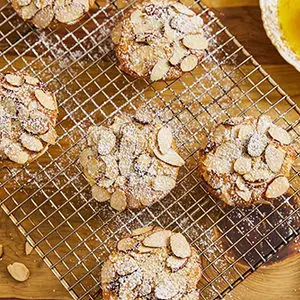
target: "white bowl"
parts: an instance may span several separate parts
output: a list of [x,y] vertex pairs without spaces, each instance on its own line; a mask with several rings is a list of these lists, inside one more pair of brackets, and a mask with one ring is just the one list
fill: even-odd
[[[300,72],[300,58],[296,54],[289,46],[286,41],[282,37],[282,31],[281,33],[278,17],[278,0],[260,0],[260,7],[261,7],[263,23],[267,34],[270,39],[281,55],[288,63],[292,65]],[[294,0],[297,1],[299,0]]]

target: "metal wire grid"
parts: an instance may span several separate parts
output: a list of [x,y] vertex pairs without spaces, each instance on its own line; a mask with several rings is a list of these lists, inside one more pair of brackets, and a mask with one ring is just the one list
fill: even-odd
[[[0,173],[2,207],[66,288],[75,299],[90,299],[101,298],[101,290],[99,286],[99,274],[101,263],[114,247],[116,241],[132,228],[152,223],[183,232],[202,255],[203,275],[200,286],[202,299],[221,298],[239,282],[299,233],[299,208],[297,204],[299,189],[299,171],[295,165],[290,181],[291,187],[289,195],[281,199],[275,208],[257,207],[251,209],[229,208],[216,201],[207,194],[197,176],[197,153],[203,133],[216,121],[237,115],[269,113],[275,122],[289,129],[298,148],[299,138],[299,109],[205,6],[199,1],[188,1],[189,5],[205,19],[211,46],[200,67],[193,72],[173,82],[151,83],[144,80],[134,80],[118,70],[110,41],[110,29],[126,7],[119,9],[117,0],[102,4],[79,24],[65,29],[57,28],[41,31],[21,21],[10,9],[8,4],[2,6],[0,13],[1,70],[22,69],[33,73],[43,79],[56,93],[59,102],[60,116],[57,129],[60,136],[56,145],[36,161],[20,169],[1,168]],[[147,103],[164,121],[176,129],[176,136],[181,153],[187,164],[182,168],[177,186],[173,192],[162,201],[140,212],[115,213],[108,206],[98,205],[91,198],[90,189],[76,160],[87,128],[90,124],[99,124],[118,112],[131,112],[143,103]]]

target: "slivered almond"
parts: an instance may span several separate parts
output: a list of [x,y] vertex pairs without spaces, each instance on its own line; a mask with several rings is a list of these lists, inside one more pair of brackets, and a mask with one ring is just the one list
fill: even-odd
[[29,134],[25,133],[23,133],[20,137],[20,141],[24,148],[25,148],[31,151],[35,152],[39,152],[43,149],[43,145],[39,139]]
[[60,22],[67,24],[71,24],[82,17],[84,14],[84,7],[82,4],[73,2],[64,6],[60,6],[55,12],[55,18]]
[[198,63],[198,59],[197,56],[192,54],[188,56],[183,59],[180,65],[180,67],[183,72],[187,72],[191,71],[196,67]]
[[99,202],[104,202],[109,200],[111,196],[111,195],[105,188],[97,186],[98,185],[93,185],[92,188],[92,195],[95,200]]
[[167,247],[169,246],[170,238],[171,234],[172,234],[170,230],[160,230],[151,234],[147,237],[144,239],[143,244],[144,246],[149,247],[156,248]]
[[29,157],[29,155],[24,151],[22,149],[20,145],[15,143],[13,143],[9,145],[4,149],[4,152],[10,160],[19,164],[24,164],[28,161]]
[[154,227],[152,226],[145,226],[147,227],[143,227],[132,230],[132,236],[136,236],[144,234],[150,232],[148,231],[152,231]]
[[188,35],[184,37],[183,42],[184,46],[185,46],[190,49],[200,50],[204,50],[207,49],[208,45],[208,42],[206,38],[201,34],[197,34],[193,35]]
[[25,78],[25,82],[28,84],[36,86],[39,82],[39,81],[38,79],[34,77],[29,75],[25,75],[24,78]]
[[236,192],[239,197],[243,199],[243,200],[247,202],[251,200],[252,193],[253,192],[249,190],[245,191],[237,190]]
[[243,143],[249,139],[253,135],[255,131],[254,127],[248,124],[247,124],[240,126],[239,133],[238,132],[238,137],[241,141]]
[[261,134],[265,134],[268,130],[272,124],[272,120],[270,116],[266,115],[261,115],[258,120],[257,125],[257,132]]
[[284,129],[276,125],[272,125],[269,129],[268,131],[272,138],[278,141],[282,144],[287,145],[289,145],[292,141],[290,134]]
[[254,133],[250,139],[248,144],[247,147],[248,152],[250,156],[255,157],[257,157],[261,155],[264,151],[267,145],[268,141],[268,139],[266,135],[261,135],[257,133]]
[[153,150],[156,157],[162,161],[171,165],[181,167],[179,166],[183,166],[185,162],[177,152],[171,148],[166,153],[162,155],[159,150],[155,149]]
[[184,236],[180,233],[174,233],[170,238],[170,243],[171,249],[175,256],[182,258],[186,258],[191,256],[191,248],[188,242]]
[[237,159],[234,164],[234,170],[241,175],[243,175],[249,172],[250,172],[252,165],[252,159],[247,157],[241,157]]
[[51,110],[55,110],[56,108],[55,100],[53,96],[50,94],[43,91],[39,89],[38,89],[36,90],[35,91],[35,95],[38,100],[42,106],[46,108],[47,109]]
[[187,258],[179,258],[175,256],[169,256],[166,260],[166,265],[174,272],[175,272],[183,268],[186,264],[188,260]]
[[106,260],[108,261],[105,261],[102,267],[101,272],[101,282],[104,283],[109,283],[114,280],[116,276],[116,272],[114,268],[114,264],[109,260]]
[[21,86],[24,82],[23,78],[21,76],[13,74],[6,74],[5,77],[6,81],[10,84],[17,87]]
[[122,239],[117,243],[117,248],[119,251],[123,251],[125,252],[133,249],[137,246],[138,242],[133,238],[128,238],[130,237]]
[[190,9],[181,3],[177,2],[178,3],[171,3],[170,5],[174,8],[180,13],[190,16],[194,16],[196,15],[195,12]]
[[169,61],[172,65],[176,65],[179,64],[184,57],[187,53],[187,49],[183,47],[180,45],[176,44],[174,47],[173,54]]
[[33,248],[26,240],[25,245],[25,255],[30,255],[33,250]]
[[265,159],[267,164],[271,170],[272,171],[276,173],[277,172],[279,172],[283,164],[286,153],[285,151],[277,148],[273,145],[271,144],[266,148],[265,153]]
[[115,209],[120,212],[125,210],[127,206],[126,196],[124,191],[120,190],[116,190],[112,195],[110,201],[110,203],[111,207]]
[[17,262],[14,263],[7,266],[7,269],[10,275],[17,281],[21,282],[25,281],[29,278],[30,274],[30,272],[27,267],[24,264]]
[[52,21],[54,17],[54,12],[52,7],[51,6],[47,6],[37,11],[34,15],[32,19],[32,22],[36,27],[41,28],[46,28]]
[[161,153],[164,154],[168,152],[172,145],[173,139],[172,131],[167,127],[163,126],[159,131],[157,135],[158,146]]
[[172,190],[175,186],[176,185],[176,181],[171,177],[162,175],[158,175],[153,181],[153,189],[156,191],[168,192]]
[[276,198],[281,196],[287,192],[289,188],[290,185],[288,180],[286,177],[282,176],[275,178],[269,185],[266,191],[266,197],[270,199]]
[[163,79],[168,72],[170,68],[169,64],[167,59],[160,59],[156,64],[152,70],[150,77],[151,81],[157,81]]
[[56,140],[58,136],[55,129],[52,127],[50,127],[48,131],[46,133],[39,136],[43,141],[52,145],[55,145],[56,141]]

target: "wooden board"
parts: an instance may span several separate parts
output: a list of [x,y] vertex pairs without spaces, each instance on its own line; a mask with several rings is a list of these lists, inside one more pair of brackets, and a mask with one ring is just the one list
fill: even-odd
[[[24,239],[8,218],[2,211],[0,217],[0,241],[5,247],[5,255],[0,263],[0,298],[44,299],[71,299],[68,293],[35,252],[28,257],[24,256]],[[258,0],[206,0],[206,4],[213,8],[217,15],[246,48],[296,102],[300,104],[300,74],[283,60],[267,38],[262,25],[258,4]],[[299,282],[300,278],[300,270],[299,239],[279,253],[280,261],[262,267],[234,289],[226,299],[280,299],[287,298],[292,300],[300,298]],[[6,271],[6,265],[14,261],[21,261],[27,265],[31,272],[30,280],[24,283],[17,283],[10,278]]]

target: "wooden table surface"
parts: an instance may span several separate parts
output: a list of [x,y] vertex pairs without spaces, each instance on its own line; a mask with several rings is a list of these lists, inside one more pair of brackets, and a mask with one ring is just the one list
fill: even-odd
[[[4,244],[5,254],[0,263],[0,299],[14,298],[31,299],[71,299],[71,297],[35,252],[26,257],[24,253],[24,238],[4,213],[0,210],[0,244]],[[267,38],[262,25],[258,0],[206,0],[205,3],[214,10],[223,22],[247,49],[293,99],[296,103],[300,104],[300,74],[283,60]],[[298,238],[282,249],[272,262],[262,266],[234,289],[225,299],[241,299],[245,300],[260,299],[300,299],[300,239]],[[26,283],[18,283],[11,279],[6,270],[6,266],[13,261],[19,261],[25,263],[31,271],[31,278]]]

